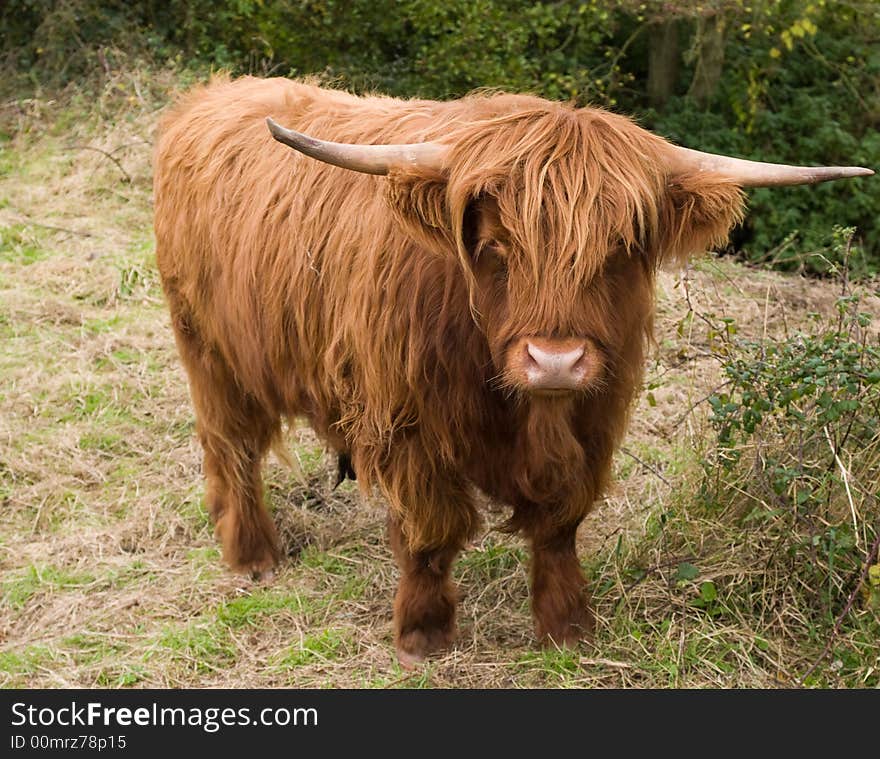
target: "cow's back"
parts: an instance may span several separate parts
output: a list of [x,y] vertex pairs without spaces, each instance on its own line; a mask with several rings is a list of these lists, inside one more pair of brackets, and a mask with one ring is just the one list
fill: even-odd
[[327,353],[345,342],[346,317],[366,306],[357,302],[358,296],[375,291],[372,283],[354,281],[372,276],[375,248],[400,245],[383,199],[381,179],[327,166],[296,154],[271,139],[264,120],[267,116],[337,139],[381,139],[382,132],[400,128],[399,110],[408,104],[391,99],[362,98],[283,79],[245,78],[231,81],[222,78],[189,93],[162,119],[155,157],[154,195],[158,266],[174,318],[203,343],[205,349],[219,353],[245,389],[281,412],[299,412],[304,405],[318,408],[335,405]]

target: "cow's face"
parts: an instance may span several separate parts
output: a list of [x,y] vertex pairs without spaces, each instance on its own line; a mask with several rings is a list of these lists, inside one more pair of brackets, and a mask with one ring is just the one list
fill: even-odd
[[[506,391],[544,397],[596,392],[605,386],[634,343],[639,343],[650,320],[652,302],[651,273],[644,257],[629,251],[622,245],[614,249],[583,251],[557,246],[549,239],[541,248],[543,267],[536,270],[516,231],[505,226],[497,198],[487,195],[472,204],[466,220],[465,242],[469,254],[468,265],[473,276],[475,316],[486,336],[493,362],[496,386]],[[597,259],[588,265],[579,265],[578,259]]]
[[[551,203],[552,190],[546,187],[541,210],[530,219],[526,203],[521,202],[529,190],[502,188],[498,195],[486,194],[471,202],[464,216],[462,240],[467,254],[464,264],[472,284],[475,317],[484,331],[493,361],[494,385],[508,392],[538,398],[597,393],[614,381],[639,374],[644,338],[652,320],[654,272],[665,255],[679,258],[725,235],[741,210],[740,190],[726,182],[664,183],[647,178],[641,186],[657,194],[645,199],[637,210],[631,186],[614,194],[612,177],[602,180],[606,196],[591,197],[589,192],[569,205]],[[627,213],[615,221],[614,208],[627,208]],[[606,209],[605,219],[594,219],[597,207]],[[629,218],[641,214],[641,222]]]
[[538,398],[597,392],[622,373],[638,374],[644,335],[652,320],[654,272],[663,261],[678,261],[724,238],[742,212],[742,193],[734,184],[714,177],[678,177],[673,183],[658,175],[614,185],[614,177],[595,179],[602,192],[586,190],[569,204],[552,202],[552,185],[545,186],[541,203],[535,208],[533,189],[514,181],[468,199],[457,222],[446,215],[448,189],[442,181],[412,182],[400,177],[392,184],[391,203],[411,234],[422,244],[460,258],[464,280],[469,284],[475,319],[484,332],[493,361],[494,385],[504,391]]

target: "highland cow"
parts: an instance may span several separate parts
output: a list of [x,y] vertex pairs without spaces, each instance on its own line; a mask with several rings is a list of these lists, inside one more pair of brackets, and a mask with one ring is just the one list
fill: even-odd
[[676,147],[622,116],[521,95],[483,94],[447,102],[355,96],[285,79],[219,79],[185,96],[163,119],[155,162],[155,224],[158,263],[180,355],[187,372],[204,456],[207,504],[227,562],[234,570],[260,575],[279,561],[279,537],[262,501],[260,460],[280,435],[282,418],[304,417],[340,458],[339,475],[355,476],[364,494],[379,491],[387,501],[389,537],[401,575],[393,612],[398,658],[409,666],[453,639],[456,597],[449,573],[456,556],[479,525],[475,490],[512,509],[504,528],[524,534],[531,548],[531,597],[537,635],[542,640],[572,645],[592,630],[589,596],[574,545],[578,526],[608,484],[613,453],[624,432],[631,402],[640,385],[652,320],[655,271],[721,242],[743,213],[742,186],[801,184],[872,173],[858,168],[804,168],[755,163]]

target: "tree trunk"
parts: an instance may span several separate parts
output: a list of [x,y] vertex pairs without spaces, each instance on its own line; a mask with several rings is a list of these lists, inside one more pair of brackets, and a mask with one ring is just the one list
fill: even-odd
[[651,105],[655,107],[662,107],[673,94],[678,72],[680,58],[679,43],[678,21],[673,19],[661,22],[652,22],[649,27],[649,45],[648,94]]
[[704,107],[711,101],[721,77],[724,59],[724,42],[726,23],[720,13],[712,16],[700,18],[697,23],[695,48],[696,60],[694,73],[688,95],[696,100],[698,104]]

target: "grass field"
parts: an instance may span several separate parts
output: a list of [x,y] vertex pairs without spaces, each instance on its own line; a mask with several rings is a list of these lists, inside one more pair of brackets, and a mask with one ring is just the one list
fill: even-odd
[[[806,685],[836,687],[879,685],[878,616],[867,584],[848,610],[842,604],[860,585],[858,570],[843,575],[835,601],[823,608],[797,579],[800,553],[778,560],[781,537],[760,520],[745,522],[723,509],[713,515],[697,502],[715,437],[705,401],[722,377],[706,325],[688,312],[735,319],[740,335],[784,335],[810,323],[809,313],[834,313],[838,285],[744,268],[727,260],[705,259],[687,274],[660,276],[656,349],[625,446],[616,458],[616,485],[583,526],[579,537],[585,569],[592,579],[599,624],[594,646],[578,651],[541,651],[534,641],[528,607],[527,556],[522,543],[490,529],[504,518],[504,509],[487,504],[487,529],[462,557],[455,572],[461,586],[460,633],[455,649],[414,672],[401,671],[394,662],[390,611],[397,573],[385,542],[382,499],[365,500],[349,483],[332,491],[332,460],[305,426],[289,430],[289,447],[299,465],[296,473],[270,458],[264,468],[268,498],[287,556],[272,584],[256,584],[224,569],[202,502],[203,486],[186,381],[177,358],[152,253],[150,160],[155,124],[175,80],[168,73],[119,73],[92,99],[78,94],[10,101],[3,105],[0,141],[0,686],[7,687],[557,687],[757,687]],[[865,556],[880,510],[870,482],[859,489],[853,475],[852,521],[866,538],[852,549]],[[865,311],[880,316],[877,284],[857,287]]]

